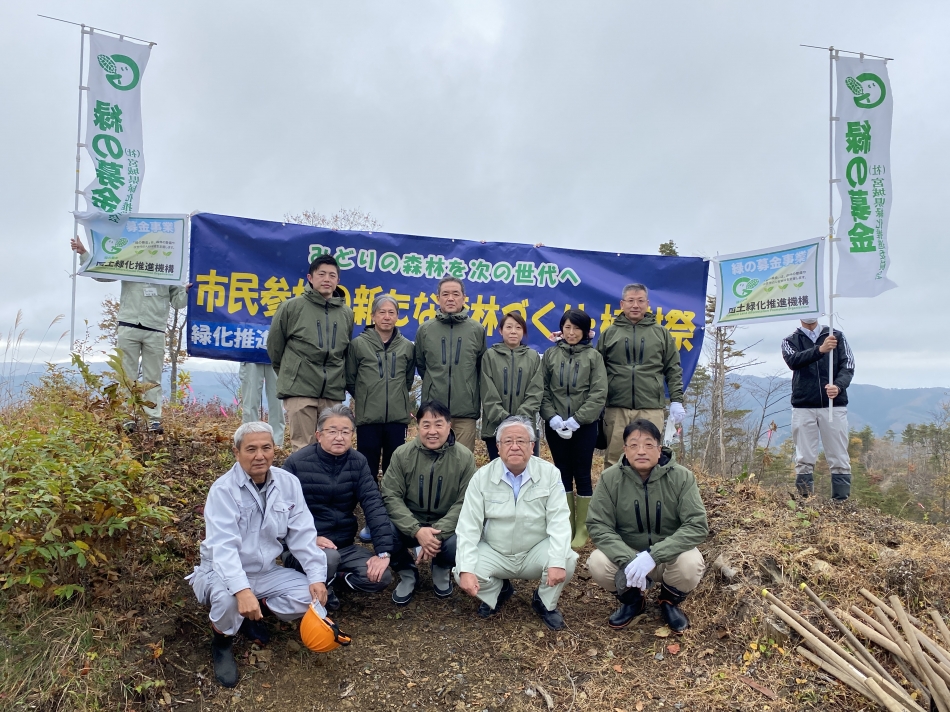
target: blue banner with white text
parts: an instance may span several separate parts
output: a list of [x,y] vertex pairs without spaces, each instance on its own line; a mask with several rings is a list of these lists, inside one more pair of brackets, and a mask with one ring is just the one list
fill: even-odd
[[418,325],[435,316],[437,306],[436,283],[446,275],[458,277],[465,285],[470,316],[486,327],[489,345],[501,341],[497,326],[505,312],[517,310],[528,324],[528,343],[540,352],[551,346],[549,338],[566,308],[582,308],[594,319],[597,336],[620,314],[619,301],[623,285],[633,282],[645,283],[657,321],[670,331],[680,352],[686,384],[696,367],[702,350],[708,265],[702,258],[652,256],[533,246],[515,243],[481,242],[374,232],[338,231],[316,227],[203,213],[192,217],[189,304],[188,351],[191,356],[238,361],[267,362],[266,341],[271,319],[282,301],[304,293],[309,262],[320,254],[331,253],[341,266],[340,286],[355,317],[354,337],[370,320],[371,302],[381,293],[393,294],[400,307],[399,331],[412,340]]

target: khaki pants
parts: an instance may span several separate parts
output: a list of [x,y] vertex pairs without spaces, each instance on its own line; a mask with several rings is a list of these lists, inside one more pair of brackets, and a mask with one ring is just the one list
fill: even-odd
[[316,426],[319,415],[324,409],[337,405],[341,402],[322,398],[298,397],[289,397],[282,400],[286,413],[286,421],[290,436],[291,450],[294,452],[314,442]]
[[630,422],[637,419],[645,419],[655,424],[662,434],[665,426],[663,409],[630,409],[615,407],[606,407],[604,420],[608,445],[605,458],[605,469],[617,463],[621,459],[624,450],[623,431]]
[[[705,570],[705,565],[701,554],[698,549],[694,548],[681,554],[673,561],[657,565],[649,577],[656,582],[662,582],[684,593],[694,590],[699,584]],[[595,548],[587,562],[587,566],[595,583],[611,593],[616,591],[614,580],[617,571],[619,567],[599,550]]]
[[[478,558],[474,571],[479,583],[478,599],[494,608],[497,604],[497,600],[505,579],[534,580],[541,579],[537,594],[548,611],[554,610],[557,606],[560,595],[563,589],[573,576],[577,559],[576,552],[571,551],[565,563],[566,580],[554,586],[548,586],[547,579],[549,539],[544,539],[528,551],[516,555],[506,556],[494,550],[484,540],[477,544]],[[456,581],[460,582],[460,573],[456,567],[454,573]]]
[[476,419],[466,418],[452,417],[451,421],[457,444],[460,443],[474,453],[476,438]]
[[142,382],[159,384],[145,393],[144,398],[155,403],[155,407],[145,407],[144,411],[150,421],[161,420],[163,394],[161,386],[165,344],[165,333],[123,326],[118,326],[116,347],[122,351],[122,364],[128,378],[138,381],[141,367]]

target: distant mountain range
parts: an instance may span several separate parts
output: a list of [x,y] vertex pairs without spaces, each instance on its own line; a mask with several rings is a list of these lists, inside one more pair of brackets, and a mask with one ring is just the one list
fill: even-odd
[[[881,436],[891,429],[899,435],[907,424],[930,422],[942,402],[950,398],[950,388],[889,389],[867,384],[853,384],[848,388],[849,402],[848,411],[850,427],[859,430],[870,424],[874,434]],[[226,373],[195,369],[189,371],[194,395],[200,400],[216,399],[232,405],[238,385],[237,376]],[[36,364],[28,374],[26,367],[0,363],[0,383],[0,397],[21,392],[25,384],[36,382],[44,369]],[[766,384],[766,377],[742,376],[737,379],[744,387],[739,390],[741,408],[757,412],[759,408],[748,387],[753,383]],[[779,428],[777,435],[781,441],[788,436],[791,416],[789,409],[772,416]],[[93,364],[97,371],[105,370],[103,364]]]

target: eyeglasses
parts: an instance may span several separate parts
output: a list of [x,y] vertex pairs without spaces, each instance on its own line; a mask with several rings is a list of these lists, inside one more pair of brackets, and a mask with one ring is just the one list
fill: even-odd
[[328,430],[321,431],[330,438],[335,439],[341,437],[345,439],[353,436],[354,431],[351,429],[338,430],[334,429],[328,429]]
[[505,439],[500,441],[500,444],[505,447],[510,447],[516,445],[523,448],[528,446],[531,442],[530,440],[522,438],[517,439]]
[[653,443],[626,443],[624,447],[631,450],[636,451],[642,449],[647,452],[653,451],[657,449],[657,445]]

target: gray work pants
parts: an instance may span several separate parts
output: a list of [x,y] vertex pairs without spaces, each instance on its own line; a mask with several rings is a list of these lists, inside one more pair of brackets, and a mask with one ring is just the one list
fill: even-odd
[[268,364],[246,362],[240,364],[242,423],[261,421],[261,398],[263,389],[266,396],[268,415],[268,421],[274,432],[275,445],[279,447],[283,445],[284,431],[284,414],[281,400],[277,396],[277,375],[272,366]]
[[851,478],[851,469],[848,451],[849,431],[846,407],[834,407],[831,419],[827,408],[793,408],[791,426],[792,435],[796,450],[796,488],[805,495],[814,492],[813,473],[817,459],[820,439],[831,474],[832,484],[832,500],[846,500],[850,494]]

